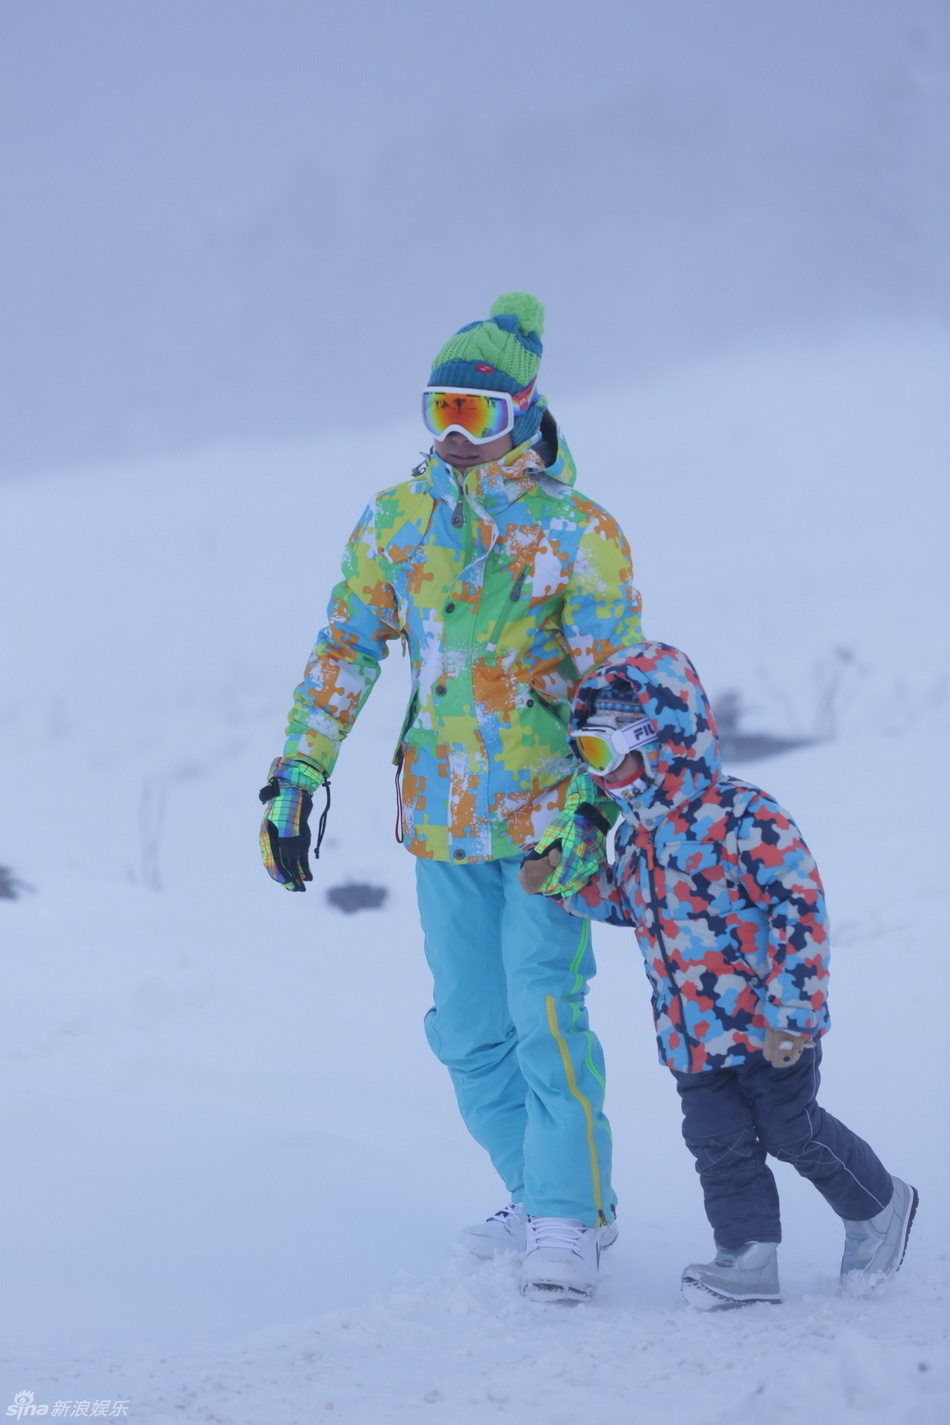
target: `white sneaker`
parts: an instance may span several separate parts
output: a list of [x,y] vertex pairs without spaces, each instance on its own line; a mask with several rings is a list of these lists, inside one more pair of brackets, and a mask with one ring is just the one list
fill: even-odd
[[526,1238],[523,1268],[522,1289],[524,1295],[537,1300],[578,1300],[590,1297],[596,1288],[602,1242],[601,1234],[613,1229],[612,1242],[616,1236],[616,1227],[586,1228],[580,1219],[527,1216],[526,1221]]
[[463,1230],[461,1234],[461,1241],[480,1259],[489,1259],[498,1251],[506,1250],[522,1254],[525,1249],[525,1216],[522,1203],[511,1203],[495,1213],[485,1221]]

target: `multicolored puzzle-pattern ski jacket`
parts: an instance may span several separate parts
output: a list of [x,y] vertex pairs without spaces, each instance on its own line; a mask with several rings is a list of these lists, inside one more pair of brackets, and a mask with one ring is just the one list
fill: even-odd
[[459,472],[432,453],[406,481],[380,493],[361,518],[344,555],[343,576],[331,595],[328,624],[319,637],[291,709],[284,755],[309,759],[330,774],[344,739],[375,683],[391,640],[403,639],[411,660],[412,692],[396,756],[402,760],[406,845],[416,856],[467,863],[515,855],[556,815],[574,766],[565,738],[571,699],[581,676],[642,635],[628,545],[612,516],[574,489],[575,465],[550,416],[544,419],[554,457],[547,466],[535,447],[524,445],[500,460]]
[[583,681],[574,702],[572,732],[588,720],[598,690],[632,694],[659,726],[659,743],[643,749],[649,786],[635,799],[615,798],[621,807],[613,863],[563,904],[572,913],[635,927],[651,985],[660,1059],[672,1069],[687,1072],[734,1066],[763,1046],[767,1027],[817,1035],[827,1031],[828,935],[823,890],[815,863],[792,819],[765,791],[723,773],[713,715],[693,666],[684,653],[655,641],[625,650]]

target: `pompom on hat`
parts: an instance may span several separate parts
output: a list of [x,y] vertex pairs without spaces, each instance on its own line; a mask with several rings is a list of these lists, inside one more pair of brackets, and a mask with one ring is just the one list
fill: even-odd
[[[534,295],[518,291],[503,294],[491,306],[489,319],[465,325],[441,348],[434,361],[427,385],[505,391],[514,396],[537,378],[543,349],[541,340],[544,324],[544,307]],[[514,448],[533,439],[539,429],[546,402],[535,390],[528,408],[516,417],[511,436]]]

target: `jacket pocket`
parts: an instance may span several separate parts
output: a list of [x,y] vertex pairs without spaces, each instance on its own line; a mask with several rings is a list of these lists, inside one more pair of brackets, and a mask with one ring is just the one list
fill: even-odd
[[697,919],[711,914],[722,915],[728,911],[731,902],[730,885],[721,847],[715,843],[678,839],[656,847],[656,863],[664,878],[664,893],[662,897],[666,911],[679,920]]
[[724,872],[723,859],[720,849],[715,843],[683,839],[669,840],[661,846],[656,846],[656,859],[664,868],[688,874],[714,871],[718,868]]
[[540,693],[534,688],[529,686],[527,693],[527,700],[533,700],[535,704],[557,721],[562,727],[567,728],[570,716],[570,708],[569,704],[552,699]]

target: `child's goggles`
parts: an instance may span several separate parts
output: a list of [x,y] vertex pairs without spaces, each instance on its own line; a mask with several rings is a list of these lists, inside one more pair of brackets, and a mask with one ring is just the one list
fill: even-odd
[[645,718],[619,728],[590,721],[571,739],[574,749],[593,771],[599,775],[605,775],[617,769],[630,752],[646,744],[658,740],[657,726],[652,719]]
[[529,385],[513,395],[507,392],[448,387],[426,387],[422,400],[423,419],[430,432],[439,439],[456,430],[475,444],[487,443],[509,433],[513,428],[516,417],[530,405],[535,384],[533,380]]

